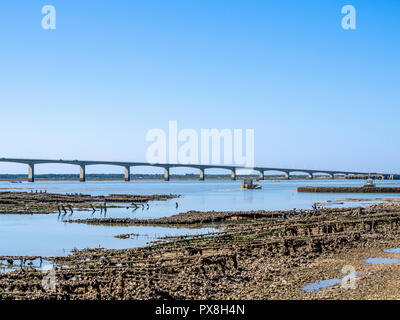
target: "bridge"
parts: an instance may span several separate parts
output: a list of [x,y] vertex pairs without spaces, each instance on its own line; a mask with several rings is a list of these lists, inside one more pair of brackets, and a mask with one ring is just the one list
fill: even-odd
[[259,178],[263,180],[265,171],[276,171],[284,173],[286,179],[290,179],[290,173],[295,172],[306,173],[311,180],[316,173],[323,174],[327,174],[330,178],[334,179],[335,175],[380,175],[386,178],[390,176],[390,174],[378,173],[370,173],[351,171],[321,170],[300,169],[286,168],[258,167],[251,167],[253,168],[237,166],[217,165],[176,164],[170,164],[156,163],[156,164],[141,162],[126,162],[104,161],[63,160],[47,159],[31,159],[9,158],[0,158],[0,162],[4,162],[26,164],[28,167],[28,182],[34,182],[35,178],[34,170],[36,165],[43,164],[50,164],[54,163],[61,164],[68,164],[75,165],[80,167],[80,181],[82,182],[86,181],[86,167],[92,165],[105,165],[120,166],[125,168],[125,181],[130,181],[131,177],[130,172],[131,167],[147,166],[164,168],[164,180],[167,181],[170,179],[170,169],[178,167],[199,169],[199,180],[205,180],[205,169],[225,169],[231,171],[231,179],[236,181],[237,170],[243,169],[247,169],[259,172]]

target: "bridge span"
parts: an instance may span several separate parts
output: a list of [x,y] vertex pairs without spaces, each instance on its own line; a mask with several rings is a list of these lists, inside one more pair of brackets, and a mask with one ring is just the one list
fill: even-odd
[[316,173],[325,174],[329,175],[333,180],[336,175],[380,175],[385,178],[390,176],[390,174],[378,173],[370,173],[351,171],[322,170],[306,169],[281,168],[263,167],[254,167],[254,168],[235,166],[221,165],[207,165],[185,164],[168,164],[158,163],[154,164],[143,162],[128,162],[106,161],[98,161],[51,159],[33,159],[11,158],[0,158],[0,162],[19,163],[28,165],[28,182],[34,182],[35,178],[35,165],[52,163],[76,165],[80,167],[80,181],[82,182],[86,181],[86,167],[92,165],[107,165],[120,166],[125,169],[125,181],[130,181],[131,177],[130,171],[131,167],[146,166],[164,168],[164,180],[167,181],[170,179],[170,169],[175,167],[194,168],[199,170],[199,180],[205,180],[205,169],[225,169],[231,171],[231,179],[236,181],[237,170],[244,169],[254,170],[259,172],[259,178],[264,180],[264,173],[267,171],[277,171],[285,174],[286,179],[290,179],[290,173],[295,172],[306,173],[311,180]]

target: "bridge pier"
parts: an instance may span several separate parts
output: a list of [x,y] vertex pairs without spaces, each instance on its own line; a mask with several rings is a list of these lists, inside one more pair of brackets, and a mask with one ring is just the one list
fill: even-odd
[[308,177],[309,179],[313,179],[313,174],[312,173],[308,173]]
[[264,172],[265,171],[261,170],[259,172],[259,180],[264,180]]
[[125,169],[125,174],[124,178],[126,182],[129,182],[131,180],[130,173],[130,166],[126,166]]
[[169,173],[169,167],[165,167],[167,168],[164,168],[164,181],[168,181],[170,180]]
[[205,168],[200,168],[200,175],[199,180],[204,181],[205,179]]
[[33,182],[35,181],[34,172],[34,165],[35,164],[32,163],[28,164],[28,182]]
[[290,172],[285,172],[285,179],[289,180],[290,178]]
[[231,180],[236,180],[236,169],[233,169],[231,172]]
[[329,174],[330,179],[335,179],[335,177],[333,173],[331,174]]
[[84,164],[83,164],[81,165],[80,166],[80,182],[85,182],[86,180],[86,173],[85,175],[86,169]]

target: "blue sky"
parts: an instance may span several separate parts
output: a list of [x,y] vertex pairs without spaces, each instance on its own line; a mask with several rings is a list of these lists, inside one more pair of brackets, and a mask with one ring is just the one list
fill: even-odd
[[[1,97],[0,156],[13,157],[144,161],[148,143],[144,137],[151,128],[168,129],[168,120],[178,120],[179,129],[224,128],[255,128],[255,163],[260,166],[347,170],[400,172],[400,151],[397,145],[400,135],[398,128],[400,92],[400,1],[345,1],[297,1],[179,0],[114,1],[2,0],[0,4],[0,79]],[[341,7],[347,4],[354,5],[357,11],[357,30],[344,30],[341,26]],[[56,30],[41,29],[42,5],[53,4],[56,9]],[[36,172],[78,172],[75,167],[43,165],[37,168]],[[0,172],[26,172],[25,166],[0,163]],[[122,172],[120,168],[105,168],[97,167],[87,172]]]

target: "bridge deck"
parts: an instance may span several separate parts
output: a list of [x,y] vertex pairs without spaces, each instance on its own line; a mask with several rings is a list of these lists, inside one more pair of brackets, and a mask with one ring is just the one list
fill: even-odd
[[224,169],[232,171],[231,179],[236,179],[236,171],[242,169],[254,170],[260,172],[260,178],[264,178],[264,171],[276,171],[285,173],[286,177],[289,178],[291,172],[303,172],[308,174],[311,179],[315,173],[322,173],[330,175],[333,179],[335,174],[354,175],[376,175],[389,176],[392,174],[384,173],[371,173],[352,171],[324,170],[309,169],[287,168],[261,167],[249,167],[224,165],[196,164],[168,164],[158,163],[134,162],[104,161],[77,160],[49,159],[37,159],[15,158],[0,158],[0,162],[20,163],[28,165],[28,181],[34,181],[34,166],[38,164],[48,164],[52,163],[76,165],[80,167],[80,180],[85,181],[86,172],[85,167],[92,165],[107,165],[120,166],[125,168],[125,180],[130,181],[130,168],[137,166],[148,166],[165,168],[164,179],[169,181],[169,169],[178,167],[187,168],[194,168],[200,170],[200,179],[204,181],[204,169]]

